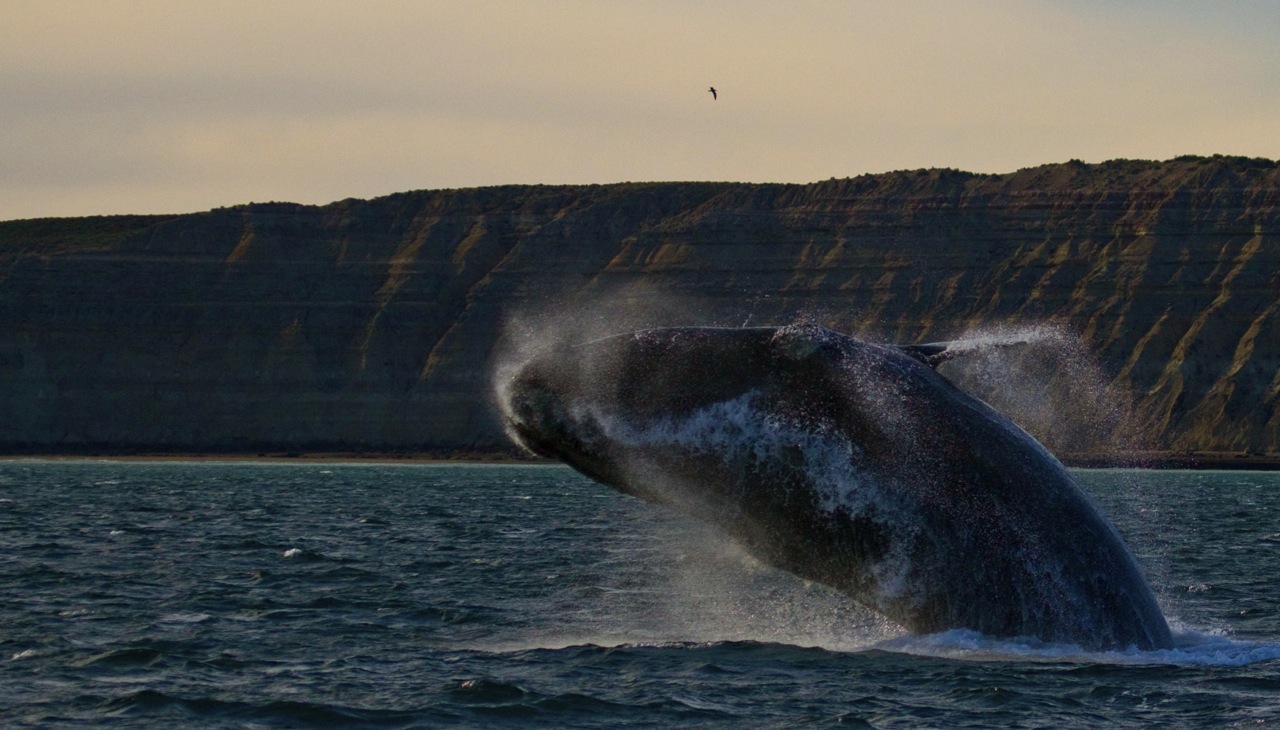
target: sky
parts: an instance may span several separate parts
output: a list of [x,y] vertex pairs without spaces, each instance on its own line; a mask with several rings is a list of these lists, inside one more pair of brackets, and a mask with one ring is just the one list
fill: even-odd
[[499,185],[691,180],[806,182],[902,169],[946,167],[997,173],[1054,162],[1228,154],[1280,159],[1280,1],[1080,0],[1067,1],[749,0],[457,0],[5,0],[0,6],[0,219],[130,213],[181,213],[251,202],[321,203],[419,189]]

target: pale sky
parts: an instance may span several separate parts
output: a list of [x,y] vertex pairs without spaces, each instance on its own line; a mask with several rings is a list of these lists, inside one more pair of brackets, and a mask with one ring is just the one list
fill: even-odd
[[926,166],[998,173],[1075,158],[1091,161],[1217,153],[1280,158],[1280,1],[1003,0],[774,0],[417,1],[403,0],[4,0],[0,5],[0,219],[117,213],[177,213],[272,199],[316,204],[417,189],[508,184],[692,180],[801,182]]

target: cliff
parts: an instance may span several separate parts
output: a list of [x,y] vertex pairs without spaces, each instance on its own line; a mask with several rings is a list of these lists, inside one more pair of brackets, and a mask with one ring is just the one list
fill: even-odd
[[[257,204],[182,216],[61,219],[0,222],[0,450],[19,453],[107,451],[370,451],[491,452],[509,450],[490,406],[490,373],[497,357],[539,338],[644,325],[684,323],[785,323],[802,316],[851,333],[904,343],[951,338],[979,328],[1046,326],[1084,347],[950,371],[1057,448],[1088,455],[1127,450],[1280,457],[1280,168],[1271,161],[1214,157],[1152,162],[1066,163],[989,176],[940,169],[898,172],[802,185],[687,183],[504,187],[414,192],[320,206]],[[1059,397],[1035,382],[1071,380]],[[1096,420],[1083,436],[1061,425]],[[1021,389],[1020,400],[1001,402],[1011,383]]]

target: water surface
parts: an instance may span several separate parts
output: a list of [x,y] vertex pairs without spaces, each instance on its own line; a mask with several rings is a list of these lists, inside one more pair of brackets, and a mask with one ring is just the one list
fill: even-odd
[[829,590],[761,566],[699,524],[619,495],[562,467],[316,464],[52,462],[0,462],[0,724],[5,726],[366,727],[797,727],[1122,727],[1280,724],[1280,473],[1087,470],[1076,473],[1133,546],[1178,634],[1179,646],[1166,651],[1091,653],[1073,647],[993,640],[967,631],[911,637]]

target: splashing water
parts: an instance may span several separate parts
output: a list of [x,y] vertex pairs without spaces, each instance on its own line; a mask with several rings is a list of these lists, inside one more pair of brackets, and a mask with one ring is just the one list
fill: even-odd
[[928,635],[905,635],[876,642],[874,648],[914,655],[971,661],[1024,661],[1050,663],[1129,665],[1167,665],[1213,667],[1241,667],[1259,663],[1280,660],[1280,644],[1232,639],[1224,636],[1187,629],[1175,634],[1175,646],[1167,649],[1139,650],[1134,648],[1106,651],[1090,651],[1074,645],[1042,642],[1031,639],[1015,640],[992,638],[970,630],[960,629]]
[[621,333],[656,327],[709,324],[706,315],[708,308],[689,296],[677,296],[644,282],[636,282],[624,287],[597,292],[591,295],[543,305],[536,311],[519,311],[507,313],[495,350],[491,371],[491,389],[505,419],[509,421],[509,388],[512,376],[524,364],[540,354]]
[[1045,324],[1028,326],[1001,326],[976,329],[953,341],[947,352],[963,354],[946,361],[938,370],[967,392],[980,398],[1024,428],[1054,453],[1067,456],[1090,456],[1104,459],[1121,453],[1145,450],[1149,442],[1133,419],[1132,397],[1114,384],[1085,343],[1073,331],[1061,325]]
[[[906,637],[834,592],[760,565],[700,523],[613,493],[559,466],[56,462],[0,462],[6,601],[0,602],[6,645],[0,668],[0,725],[103,727],[355,726],[488,728],[500,725],[594,728],[865,726],[880,727],[1245,727],[1274,725],[1280,718],[1280,608],[1273,560],[1280,509],[1280,474],[1207,472],[1085,471],[1079,478],[1100,494],[1142,551],[1168,549],[1174,566],[1163,586],[1172,612],[1186,617],[1173,648],[1149,652],[1089,652],[1066,646],[991,639],[967,631]],[[1116,507],[1134,481],[1147,482],[1182,518],[1154,530],[1146,513]],[[309,561],[282,557],[293,546],[309,551]]]
[[1060,326],[1051,324],[985,327],[967,332],[960,337],[950,342],[949,352],[964,353],[1024,344],[1057,343],[1073,341],[1074,339],[1067,330]]

